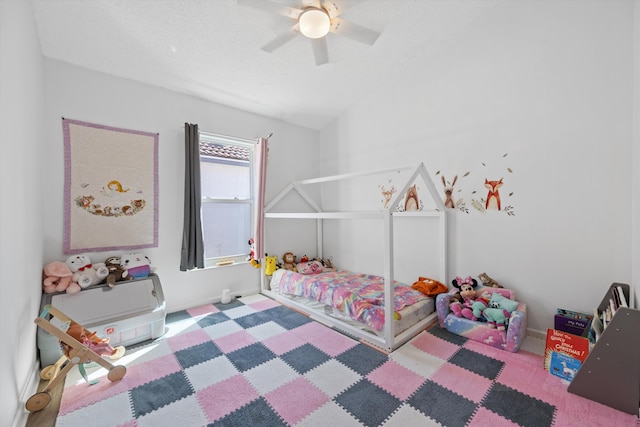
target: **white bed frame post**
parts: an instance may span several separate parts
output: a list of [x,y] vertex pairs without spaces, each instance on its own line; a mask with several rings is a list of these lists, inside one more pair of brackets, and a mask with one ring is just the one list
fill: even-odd
[[394,313],[394,266],[393,257],[394,253],[393,234],[393,217],[387,208],[384,214],[384,235],[385,239],[384,268],[384,279],[385,283],[384,290],[385,316],[385,322],[384,331],[385,341],[387,345],[387,350],[391,351],[390,343],[393,343],[395,336]]
[[447,220],[447,214],[446,210],[441,210],[439,217],[439,221],[440,225],[439,236],[441,252],[441,265],[440,263],[441,269],[440,274],[444,284],[446,284],[448,280],[448,257]]

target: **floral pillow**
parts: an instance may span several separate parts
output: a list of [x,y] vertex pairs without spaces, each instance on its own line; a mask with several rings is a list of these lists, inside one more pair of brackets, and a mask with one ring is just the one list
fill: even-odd
[[310,274],[315,274],[320,273],[325,269],[321,262],[314,260],[311,261],[298,263],[297,268],[298,273],[307,275]]

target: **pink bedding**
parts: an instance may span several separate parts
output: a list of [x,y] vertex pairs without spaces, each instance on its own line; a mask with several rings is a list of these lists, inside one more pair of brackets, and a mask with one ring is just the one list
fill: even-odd
[[[284,270],[278,270],[274,276],[279,276],[278,289],[279,293],[301,296],[337,308],[354,320],[364,323],[377,331],[381,331],[384,325],[384,279],[378,276],[368,275],[338,270],[306,275]],[[407,285],[396,282],[394,286],[394,311],[399,317],[399,310],[429,298]]]

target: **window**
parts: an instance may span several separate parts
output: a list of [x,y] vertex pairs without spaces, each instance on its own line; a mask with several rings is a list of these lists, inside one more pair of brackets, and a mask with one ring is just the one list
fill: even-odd
[[251,250],[248,241],[252,236],[253,184],[253,154],[255,143],[251,141],[200,133],[200,155],[202,210],[202,225],[205,250],[205,266],[211,266],[224,260],[244,261]]

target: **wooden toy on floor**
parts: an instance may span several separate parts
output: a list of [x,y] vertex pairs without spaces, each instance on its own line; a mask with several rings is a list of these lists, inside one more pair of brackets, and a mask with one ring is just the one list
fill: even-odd
[[[77,365],[85,377],[83,364],[93,361],[108,370],[107,378],[113,382],[122,379],[126,373],[126,367],[112,364],[105,359],[103,355],[113,359],[121,358],[125,351],[124,347],[111,347],[108,343],[108,339],[101,339],[65,314],[51,305],[46,305],[41,315],[34,320],[37,325],[58,338],[63,348],[64,355],[53,365],[45,367],[40,374],[41,379],[49,381],[44,389],[30,397],[25,404],[26,409],[31,412],[39,411],[46,407],[51,401],[51,392],[64,378],[74,366]],[[53,317],[47,321],[49,314]]]

